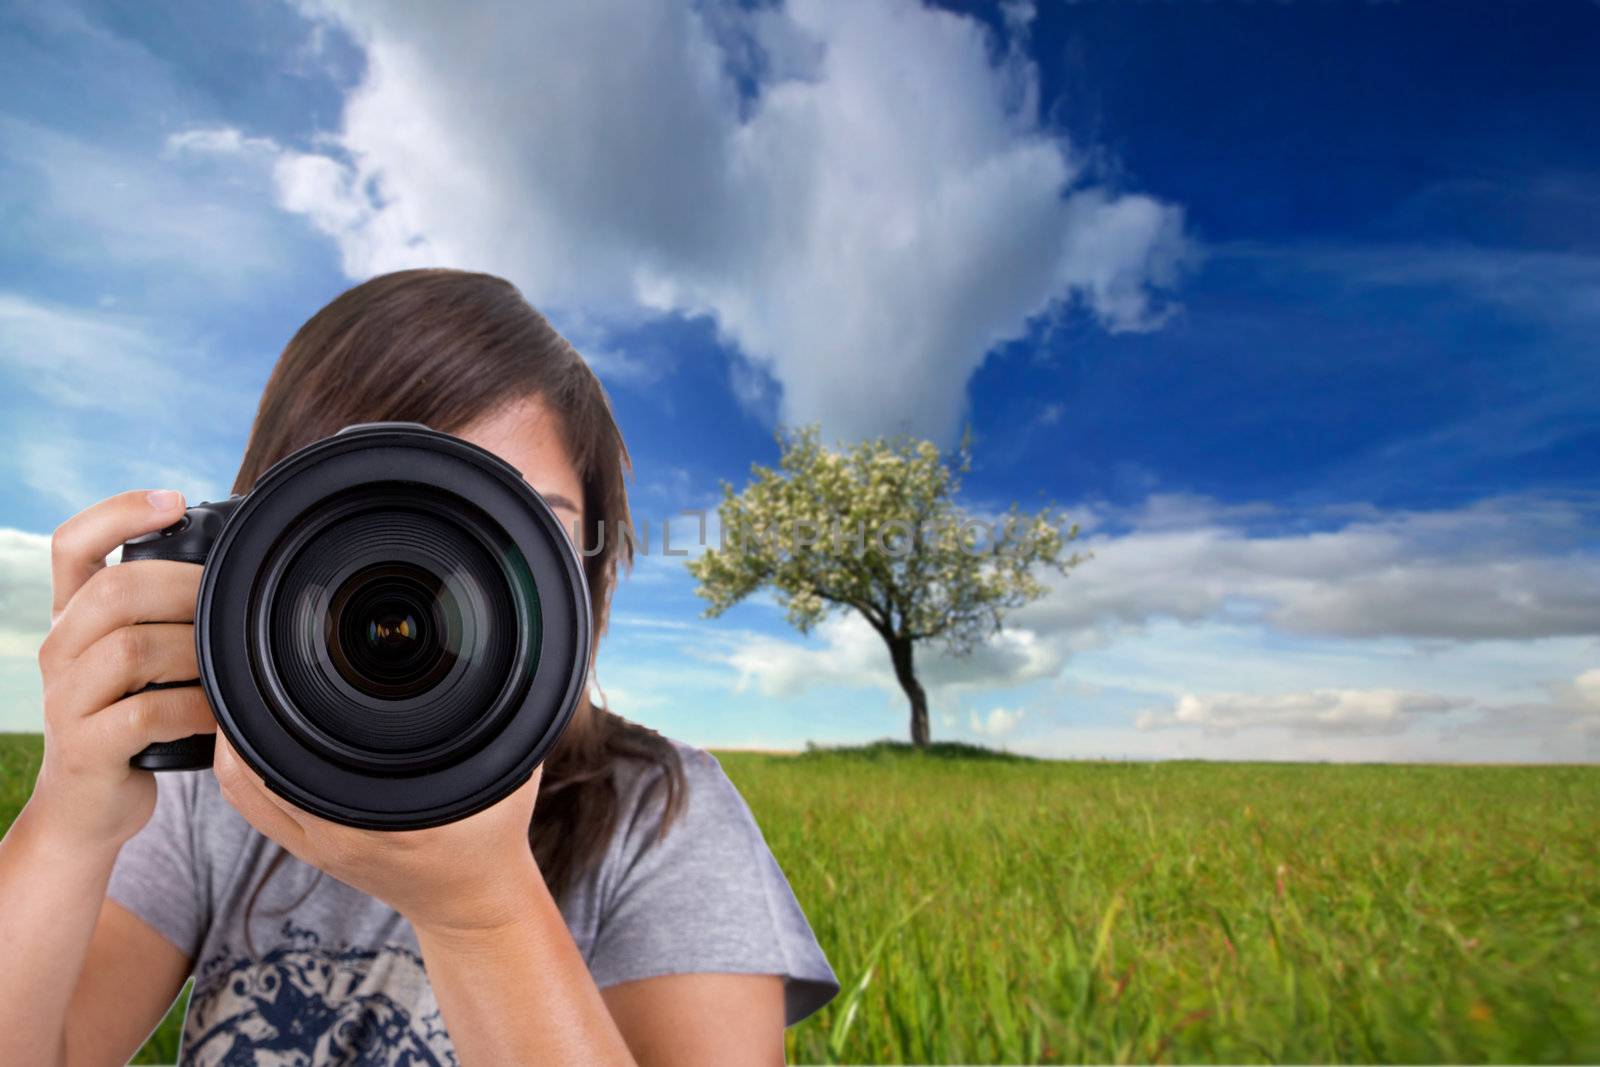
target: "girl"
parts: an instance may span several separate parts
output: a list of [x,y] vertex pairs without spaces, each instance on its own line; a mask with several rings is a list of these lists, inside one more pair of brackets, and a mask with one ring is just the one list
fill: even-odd
[[[585,699],[556,748],[523,789],[478,815],[432,830],[378,834],[325,822],[272,795],[219,736],[214,771],[159,775],[128,768],[128,758],[148,744],[216,728],[199,688],[139,689],[197,677],[192,619],[201,568],[175,562],[103,563],[122,541],[175,522],[186,505],[175,491],[139,491],[107,499],[65,522],[52,539],[53,626],[40,651],[46,723],[45,758],[31,799],[0,846],[0,1064],[111,1064],[133,1055],[192,974],[181,1059],[190,1064],[781,1064],[784,1028],[825,1005],[839,985],[745,803],[711,754],[625,720]],[[243,492],[278,459],[353,422],[412,421],[455,434],[495,452],[522,471],[570,529],[611,533],[585,564],[598,640],[619,566],[632,562],[624,479],[630,460],[599,382],[575,350],[505,280],[474,272],[419,270],[383,275],[347,291],[310,319],[287,345],[266,387],[233,491]]]

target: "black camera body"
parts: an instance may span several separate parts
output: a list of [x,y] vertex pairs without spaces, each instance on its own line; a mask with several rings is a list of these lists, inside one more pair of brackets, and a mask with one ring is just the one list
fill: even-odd
[[[360,424],[307,446],[274,465],[245,495],[191,507],[177,524],[124,544],[122,562],[157,559],[204,565],[194,620],[200,679],[222,734],[270,789],[307,811],[345,824],[375,829],[416,829],[462,818],[495,803],[524,783],[560,737],[584,694],[591,644],[589,595],[581,563],[553,511],[514,468],[483,448],[413,423]],[[209,767],[215,737],[204,735],[145,748],[131,763],[151,771]]]

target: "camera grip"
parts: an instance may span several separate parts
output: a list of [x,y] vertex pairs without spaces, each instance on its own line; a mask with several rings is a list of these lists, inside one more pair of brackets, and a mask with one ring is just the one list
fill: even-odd
[[213,765],[215,734],[200,734],[170,742],[158,742],[152,744],[130,759],[130,765],[134,768],[160,772],[207,769]]
[[[239,502],[238,497],[216,503],[205,503],[189,508],[179,521],[166,528],[134,539],[124,544],[121,557],[123,562],[155,559],[203,565],[225,522]],[[153,743],[132,757],[129,766],[152,771],[169,771],[203,769],[212,766],[215,743],[215,734],[199,734],[173,741]],[[151,683],[142,691],[198,685],[198,681]]]

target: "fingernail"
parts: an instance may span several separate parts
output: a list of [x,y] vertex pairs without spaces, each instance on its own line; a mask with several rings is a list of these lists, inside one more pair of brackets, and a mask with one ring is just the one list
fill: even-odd
[[159,511],[170,511],[181,502],[181,494],[175,491],[167,490],[160,490],[147,493],[147,500],[152,508]]

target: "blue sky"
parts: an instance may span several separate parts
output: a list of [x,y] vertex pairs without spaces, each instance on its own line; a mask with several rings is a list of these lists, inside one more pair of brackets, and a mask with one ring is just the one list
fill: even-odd
[[[772,458],[778,421],[817,421],[837,440],[909,429],[949,446],[970,425],[977,449],[967,503],[980,509],[1053,501],[1080,523],[1094,556],[973,658],[926,657],[936,734],[1057,756],[1487,760],[1593,759],[1600,754],[1600,358],[1600,137],[1600,8],[1593,4],[1186,3],[738,5],[623,1],[568,6],[485,3],[447,15],[374,4],[11,5],[0,29],[0,729],[38,727],[34,653],[47,609],[46,534],[72,510],[130,485],[172,485],[199,499],[229,484],[261,385],[293,329],[341,289],[380,270],[435,263],[504,273],[569,336],[602,372],[637,461],[635,510],[650,522],[715,503],[719,485]],[[654,553],[619,593],[599,677],[618,712],[696,744],[786,747],[906,735],[904,705],[876,639],[845,617],[802,639],[764,599],[707,622],[680,560]]]

